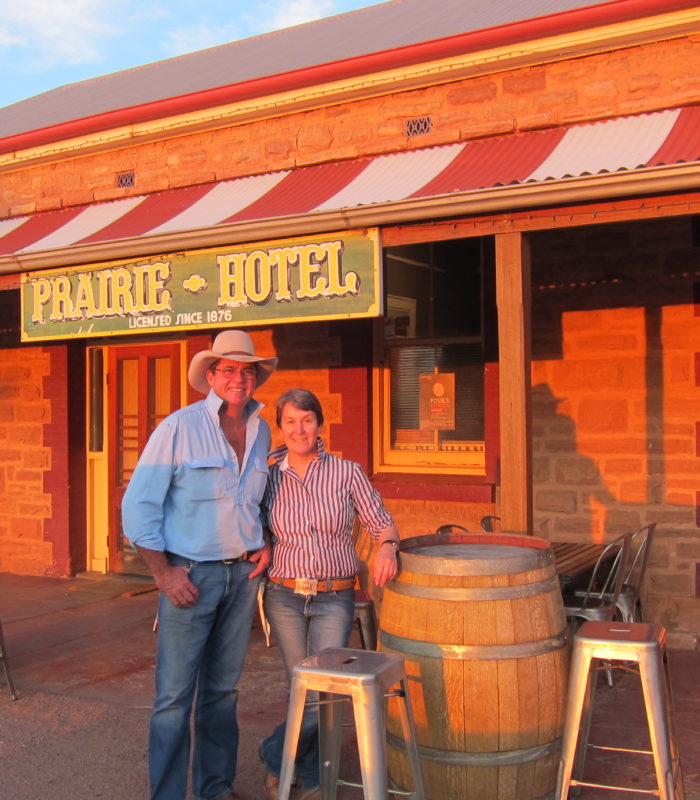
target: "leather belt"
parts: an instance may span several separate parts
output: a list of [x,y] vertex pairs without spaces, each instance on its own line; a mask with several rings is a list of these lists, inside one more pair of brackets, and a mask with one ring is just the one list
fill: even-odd
[[236,558],[197,561],[190,559],[168,552],[167,555],[171,558],[179,559],[190,564],[215,564],[232,565],[249,559],[250,551],[246,551]]
[[[237,563],[248,560],[250,555],[250,551],[246,551],[237,557],[232,559],[222,559],[221,562],[225,565],[229,565]],[[205,563],[218,563],[218,560],[213,562],[202,562]]]
[[320,592],[338,591],[355,587],[355,578],[316,579],[304,578],[281,578],[272,576],[268,576],[268,580],[286,587],[294,589],[296,593],[307,595],[313,595]]

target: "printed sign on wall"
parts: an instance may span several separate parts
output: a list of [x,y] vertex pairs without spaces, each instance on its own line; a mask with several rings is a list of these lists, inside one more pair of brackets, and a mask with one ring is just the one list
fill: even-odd
[[455,430],[455,373],[428,373],[419,375],[419,420],[420,430]]
[[371,229],[186,252],[54,270],[44,270],[22,274],[22,337],[23,341],[103,336],[306,321],[378,316],[382,315],[379,231]]

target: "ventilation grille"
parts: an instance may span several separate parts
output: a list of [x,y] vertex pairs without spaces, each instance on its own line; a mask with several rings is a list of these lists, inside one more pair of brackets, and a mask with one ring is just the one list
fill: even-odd
[[135,183],[135,175],[134,171],[130,171],[117,174],[117,186],[120,188],[124,188],[133,187]]
[[426,116],[405,120],[404,125],[404,129],[406,137],[413,137],[430,133],[432,129],[432,122],[431,117],[427,116]]

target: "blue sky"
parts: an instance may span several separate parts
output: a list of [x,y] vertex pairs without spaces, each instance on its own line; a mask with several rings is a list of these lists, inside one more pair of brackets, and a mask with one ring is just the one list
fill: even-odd
[[375,4],[377,0],[7,0],[0,5],[0,108],[60,86],[259,34]]

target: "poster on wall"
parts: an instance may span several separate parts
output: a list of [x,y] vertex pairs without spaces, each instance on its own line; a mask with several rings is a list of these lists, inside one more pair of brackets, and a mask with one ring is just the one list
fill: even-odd
[[360,230],[174,253],[130,260],[24,273],[21,280],[22,341],[28,341],[228,327],[379,316],[383,313],[379,229]]
[[419,375],[419,424],[420,430],[455,430],[455,373],[428,373]]

